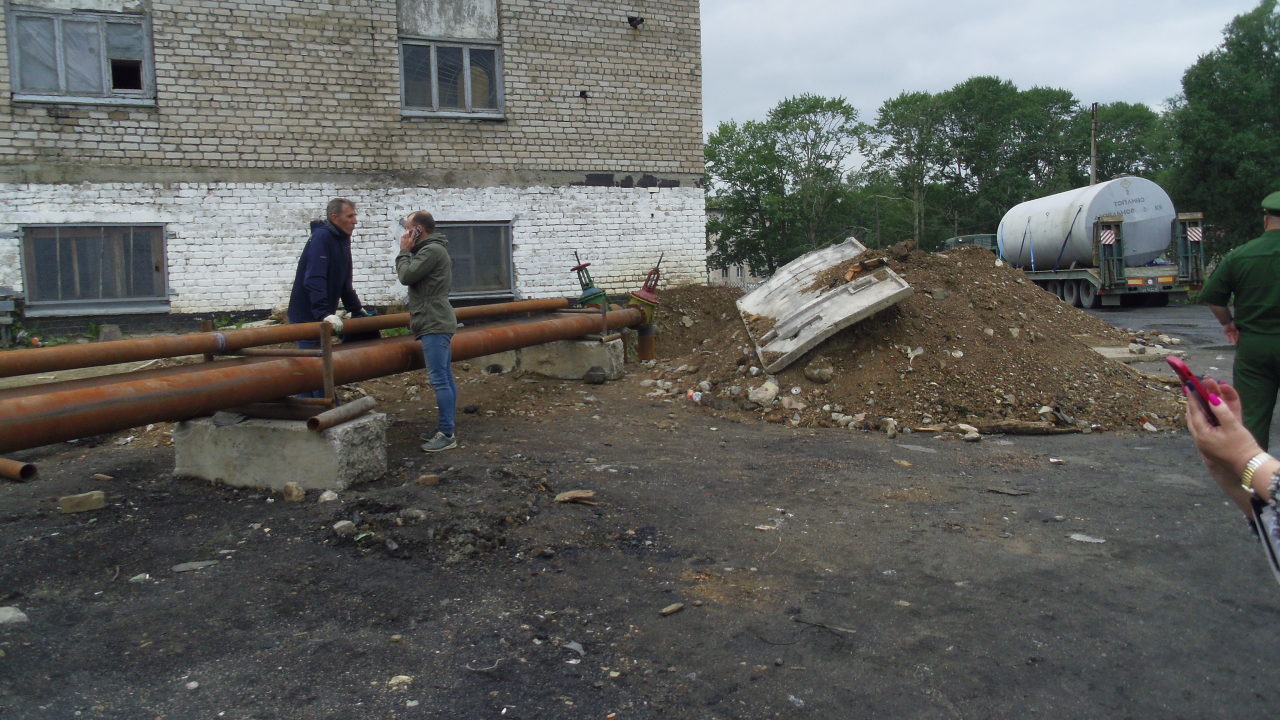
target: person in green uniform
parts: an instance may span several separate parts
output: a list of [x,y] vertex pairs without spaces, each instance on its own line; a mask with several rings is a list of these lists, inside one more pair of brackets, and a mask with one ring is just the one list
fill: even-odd
[[1268,448],[1271,422],[1280,385],[1280,191],[1269,194],[1262,202],[1264,231],[1262,235],[1230,251],[1221,261],[1201,291],[1201,298],[1222,325],[1225,337],[1236,349],[1233,371],[1233,383],[1242,400],[1244,424],[1264,450]]

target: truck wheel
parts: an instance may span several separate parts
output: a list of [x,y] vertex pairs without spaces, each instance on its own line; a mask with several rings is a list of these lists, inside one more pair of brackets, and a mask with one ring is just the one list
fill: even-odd
[[1102,304],[1096,288],[1092,283],[1087,280],[1082,279],[1078,281],[1079,285],[1079,289],[1078,294],[1081,307],[1090,309],[1099,307]]
[[1060,299],[1062,299],[1062,285],[1059,281],[1051,280],[1044,283],[1042,286],[1045,290],[1051,293]]
[[1076,281],[1067,280],[1063,282],[1062,289],[1062,297],[1063,301],[1075,307],[1081,307],[1079,285]]

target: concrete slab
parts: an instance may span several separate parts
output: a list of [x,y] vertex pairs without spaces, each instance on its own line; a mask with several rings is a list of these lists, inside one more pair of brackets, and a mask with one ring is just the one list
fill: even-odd
[[177,423],[174,435],[177,474],[197,477],[234,486],[282,490],[287,482],[296,482],[305,490],[342,490],[351,485],[376,479],[387,471],[386,443],[387,417],[385,413],[371,413],[321,432],[310,432],[303,421],[250,419],[232,425],[215,426],[209,417]]
[[590,340],[569,340],[552,342],[517,350],[520,369],[559,379],[580,380],[589,368],[597,366],[603,368],[608,379],[615,380],[622,378],[624,373],[624,346],[621,338],[605,342]]
[[849,282],[830,287],[820,286],[818,275],[829,268],[853,261],[867,249],[854,239],[850,238],[842,243],[803,255],[777,271],[769,280],[737,301],[737,305],[764,368],[769,373],[779,372],[812,348],[835,333],[909,297],[913,290],[902,278],[886,266],[869,271]]
[[478,367],[486,374],[499,374],[512,372],[517,369],[519,360],[517,352],[513,350],[496,353],[475,358],[468,361],[474,367]]
[[1181,355],[1181,351],[1144,346],[1143,352],[1139,354],[1131,352],[1128,346],[1091,346],[1091,349],[1109,359],[1124,363],[1136,363],[1160,360],[1170,355]]

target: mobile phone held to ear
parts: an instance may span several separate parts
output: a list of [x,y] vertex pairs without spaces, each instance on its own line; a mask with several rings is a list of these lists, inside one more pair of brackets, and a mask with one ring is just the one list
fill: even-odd
[[1199,402],[1210,423],[1216,426],[1220,424],[1211,409],[1207,392],[1201,383],[1199,377],[1192,373],[1184,361],[1177,357],[1169,356],[1165,359],[1183,384],[1191,389],[1193,394]]
[[422,228],[418,226],[415,226],[412,231],[412,235],[415,240],[420,238],[422,233]]

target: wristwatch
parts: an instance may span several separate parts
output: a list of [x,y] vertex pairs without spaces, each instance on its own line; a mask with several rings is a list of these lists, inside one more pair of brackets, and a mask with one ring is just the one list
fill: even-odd
[[1251,493],[1254,493],[1253,482],[1253,478],[1256,471],[1261,465],[1269,460],[1274,459],[1266,452],[1260,452],[1251,458],[1246,465],[1244,470],[1241,475],[1240,480],[1242,488]]

